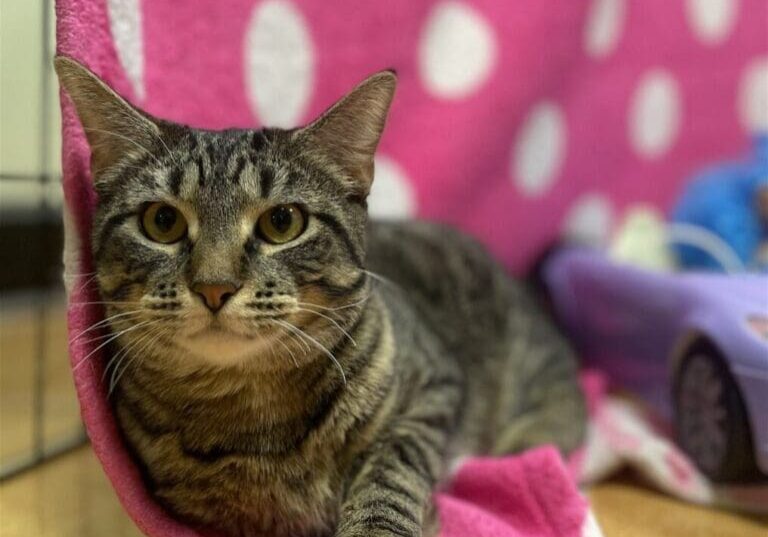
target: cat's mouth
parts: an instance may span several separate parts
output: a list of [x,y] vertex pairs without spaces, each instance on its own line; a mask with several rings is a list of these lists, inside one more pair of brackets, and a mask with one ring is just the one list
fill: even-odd
[[232,330],[219,326],[212,325],[204,328],[196,332],[189,337],[193,338],[193,339],[197,338],[223,336],[231,336],[245,338],[246,336]]
[[235,329],[225,326],[220,323],[213,323],[194,332],[188,336],[189,339],[198,342],[202,340],[215,341],[224,341],[230,344],[237,342],[242,343],[254,338],[254,334],[245,334]]
[[203,327],[188,335],[179,337],[176,342],[177,345],[201,361],[212,365],[225,366],[237,365],[246,362],[253,363],[254,359],[271,355],[269,350],[273,342],[270,335],[262,333],[257,336],[240,332],[217,323]]

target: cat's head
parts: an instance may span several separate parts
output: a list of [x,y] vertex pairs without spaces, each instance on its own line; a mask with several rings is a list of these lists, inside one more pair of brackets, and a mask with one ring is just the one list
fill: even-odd
[[204,131],[160,120],[131,106],[82,65],[60,56],[55,65],[62,85],[74,104],[92,151],[91,169],[98,200],[92,235],[92,249],[100,291],[114,332],[125,331],[120,339],[124,349],[165,349],[170,360],[224,367],[253,362],[263,369],[293,367],[286,357],[301,359],[301,348],[332,344],[370,292],[364,267],[366,200],[373,178],[373,158],[395,90],[396,76],[388,70],[369,77],[307,127],[290,129]]

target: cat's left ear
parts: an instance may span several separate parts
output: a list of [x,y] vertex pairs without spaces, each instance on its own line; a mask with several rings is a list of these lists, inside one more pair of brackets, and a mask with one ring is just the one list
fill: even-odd
[[395,93],[397,78],[394,71],[387,70],[374,74],[361,83],[311,124],[298,131],[298,135],[324,151],[346,174],[356,195],[364,197],[369,193],[374,174],[374,155],[384,128],[388,112]]
[[73,102],[91,149],[91,167],[94,180],[98,181],[101,173],[129,153],[139,150],[147,152],[161,135],[158,124],[130,104],[110,88],[92,72],[71,58],[58,55],[53,61],[60,83]]

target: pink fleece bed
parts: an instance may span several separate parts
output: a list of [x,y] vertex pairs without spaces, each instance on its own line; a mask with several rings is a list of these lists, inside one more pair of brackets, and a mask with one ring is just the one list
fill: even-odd
[[[289,126],[308,121],[369,73],[385,67],[397,68],[401,83],[380,149],[371,206],[373,214],[391,217],[417,216],[454,223],[483,240],[514,272],[525,268],[537,250],[561,234],[604,238],[624,213],[639,203],[666,209],[686,176],[706,162],[742,152],[752,129],[767,128],[768,44],[765,33],[768,5],[762,0],[686,1],[572,0],[568,2],[485,0],[450,1],[268,0],[56,0],[58,51],[84,62],[129,100],[158,116],[207,128],[268,125]],[[436,496],[445,537],[575,536],[600,534],[573,478],[595,479],[624,460],[641,460],[637,441],[628,442],[607,413],[591,425],[591,443],[567,466],[549,447],[501,460],[469,460],[457,470],[450,485]],[[150,497],[119,436],[102,381],[103,364],[97,340],[83,336],[72,340],[70,356],[84,421],[94,449],[128,514],[148,536],[201,536],[168,516]],[[93,280],[88,236],[95,199],[88,171],[89,150],[67,97],[62,98],[66,249],[70,335],[78,335],[103,318]],[[711,501],[711,491],[673,447],[663,441],[659,478],[669,491],[696,501]]]

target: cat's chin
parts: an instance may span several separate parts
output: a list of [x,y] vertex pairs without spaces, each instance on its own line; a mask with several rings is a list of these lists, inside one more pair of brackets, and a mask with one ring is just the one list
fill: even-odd
[[273,360],[273,347],[276,343],[272,335],[263,335],[255,337],[243,335],[237,332],[217,327],[210,327],[188,336],[182,336],[177,339],[176,344],[188,353],[198,362],[205,365],[220,367],[231,367],[250,364],[259,368],[274,368],[274,364],[270,364]]

